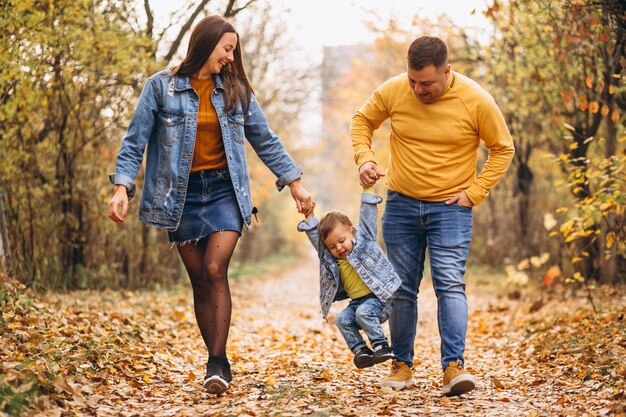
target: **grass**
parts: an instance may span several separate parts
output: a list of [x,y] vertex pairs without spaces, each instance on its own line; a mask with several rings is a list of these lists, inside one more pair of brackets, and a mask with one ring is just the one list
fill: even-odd
[[15,380],[10,382],[0,379],[0,410],[10,415],[19,415],[28,405],[31,398],[39,394],[40,387],[36,376],[31,374],[26,376],[21,380]]

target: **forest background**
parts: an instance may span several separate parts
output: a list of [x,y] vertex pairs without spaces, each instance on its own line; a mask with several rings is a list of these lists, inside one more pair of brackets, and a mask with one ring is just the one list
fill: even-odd
[[[263,413],[263,409],[295,415],[399,415],[468,413],[474,415],[624,415],[626,269],[625,214],[626,90],[622,81],[626,64],[626,9],[620,0],[583,0],[491,1],[477,11],[489,24],[482,31],[460,25],[445,15],[431,19],[404,9],[402,17],[369,12],[369,42],[324,48],[323,62],[311,64],[307,51],[295,51],[285,4],[267,0],[187,0],[163,21],[155,13],[156,0],[129,2],[110,0],[5,0],[0,5],[0,373],[0,415],[51,415],[119,415],[126,411],[153,416],[179,409],[179,415]],[[186,275],[164,232],[138,222],[134,200],[124,225],[115,224],[106,217],[106,205],[113,192],[107,174],[114,171],[115,158],[146,77],[181,60],[193,24],[210,12],[231,18],[241,35],[247,71],[267,118],[305,174],[304,183],[318,202],[318,212],[338,207],[356,219],[360,189],[348,133],[350,118],[378,84],[404,70],[407,45],[419,34],[435,34],[448,41],[452,68],[475,79],[494,96],[506,119],[517,149],[513,164],[486,201],[474,209],[474,233],[467,277],[471,311],[468,352],[481,386],[469,402],[443,400],[429,387],[397,394],[374,388],[381,375],[355,373],[333,326],[320,324],[315,297],[316,273],[306,238],[294,228],[300,219],[288,194],[275,192],[271,173],[248,148],[255,206],[260,207],[259,220],[241,239],[230,272],[236,299],[230,351],[236,361],[237,380],[231,396],[207,399],[197,388],[196,368],[206,359],[191,312]],[[434,307],[420,315],[420,339],[416,345],[416,376],[422,385],[437,375]],[[373,143],[383,168],[387,168],[389,123],[377,130]],[[432,292],[420,293],[420,306],[435,304]],[[488,155],[481,147],[478,170]],[[259,358],[259,345],[268,354]],[[384,183],[375,188],[384,195]]]
[[[348,133],[350,117],[379,83],[404,70],[406,47],[417,34],[432,33],[448,40],[452,68],[480,82],[496,99],[507,120],[517,151],[513,165],[484,204],[476,208],[471,263],[505,273],[512,282],[538,281],[551,266],[565,279],[611,283],[623,282],[626,275],[624,215],[624,109],[626,105],[623,82],[625,34],[624,5],[618,1],[581,1],[494,2],[482,12],[492,23],[487,39],[481,40],[443,15],[437,20],[414,18],[410,27],[400,26],[394,17],[385,20],[372,13],[370,27],[375,36],[374,43],[328,48],[322,67],[295,65],[287,33],[281,29],[289,15],[274,12],[271,1],[193,1],[175,11],[166,26],[155,21],[148,1],[136,4],[105,0],[43,1],[4,1],[1,12],[0,85],[0,185],[4,218],[2,265],[27,286],[40,289],[115,288],[150,288],[186,279],[177,256],[170,249],[164,233],[136,221],[137,202],[132,202],[129,218],[122,227],[107,220],[104,209],[112,191],[107,179],[142,85],[149,74],[179,62],[190,28],[205,13],[220,13],[233,19],[241,33],[247,68],[261,104],[272,126],[305,173],[305,183],[319,203],[320,210],[339,208],[351,214],[356,212],[359,188]],[[286,260],[308,249],[294,228],[299,219],[288,196],[272,192],[273,177],[249,148],[254,204],[260,208],[260,222],[244,234],[235,256],[235,267],[274,258]],[[322,126],[316,139],[302,140],[300,128],[312,94],[322,88]],[[385,168],[389,126],[385,124],[375,135],[374,146]],[[483,162],[487,153],[481,148],[479,159]]]

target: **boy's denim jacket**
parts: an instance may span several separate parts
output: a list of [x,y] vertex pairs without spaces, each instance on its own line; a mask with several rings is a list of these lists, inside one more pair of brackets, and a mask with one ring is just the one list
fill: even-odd
[[[359,224],[355,226],[355,235],[353,248],[348,255],[347,259],[370,290],[383,302],[388,302],[402,282],[376,240],[378,211],[377,206],[383,199],[379,196],[364,192],[361,197]],[[318,220],[315,216],[307,220],[301,221],[297,227],[298,231],[305,231],[310,241],[317,251],[320,262],[320,303],[323,316],[326,321],[332,302],[348,298],[343,286],[337,262],[318,234]]]
[[[116,172],[109,176],[112,183],[124,185],[128,191],[129,200],[133,198],[136,192],[134,181],[142,163],[144,151],[147,144],[147,160],[139,210],[139,219],[144,222],[171,231],[176,231],[182,214],[195,145],[199,104],[199,96],[190,84],[188,77],[178,76],[171,77],[171,70],[164,70],[153,75],[147,80],[117,157]],[[243,108],[240,102],[227,115],[224,111],[224,85],[219,75],[214,75],[215,85],[211,100],[216,110],[221,129],[227,163],[241,214],[247,227],[250,227],[253,208],[250,190],[250,181],[246,157],[246,138],[266,166],[278,177],[276,184],[279,191],[286,185],[301,177],[302,171],[294,163],[277,136],[269,127],[266,119],[254,95],[248,108]]]

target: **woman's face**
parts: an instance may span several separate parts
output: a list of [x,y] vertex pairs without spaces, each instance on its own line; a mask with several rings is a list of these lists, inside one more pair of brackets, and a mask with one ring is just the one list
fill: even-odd
[[232,32],[225,32],[208,58],[204,66],[207,69],[213,74],[217,74],[221,72],[222,68],[229,63],[234,61],[234,56],[233,52],[237,44],[237,35]]

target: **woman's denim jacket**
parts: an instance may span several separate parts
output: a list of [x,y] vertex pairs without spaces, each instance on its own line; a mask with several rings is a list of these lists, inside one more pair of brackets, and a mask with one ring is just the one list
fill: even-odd
[[[116,173],[109,176],[114,185],[122,184],[127,188],[130,200],[136,193],[134,181],[142,163],[144,151],[147,144],[147,160],[139,210],[139,219],[144,222],[171,231],[176,230],[182,214],[195,145],[199,104],[199,96],[190,84],[188,77],[178,76],[171,77],[171,70],[164,70],[150,77],[143,89],[135,112],[117,157]],[[249,107],[244,109],[240,103],[227,114],[224,110],[224,85],[219,75],[214,75],[215,85],[211,100],[216,110],[221,129],[227,163],[241,214],[247,227],[250,227],[253,208],[246,154],[246,138],[266,166],[278,177],[276,184],[279,191],[286,185],[301,177],[302,171],[294,163],[277,136],[269,127],[266,118],[253,94]]]
[[[377,206],[383,198],[370,193],[364,192],[361,196],[361,201],[359,223],[355,228],[355,235],[353,248],[347,256],[348,261],[371,291],[383,302],[388,302],[402,282],[376,240],[378,211]],[[305,231],[310,241],[317,251],[320,262],[320,302],[323,316],[326,320],[332,302],[348,298],[341,281],[339,268],[336,260],[319,236],[318,231],[318,220],[315,216],[307,220],[300,222],[297,227],[298,231]]]

